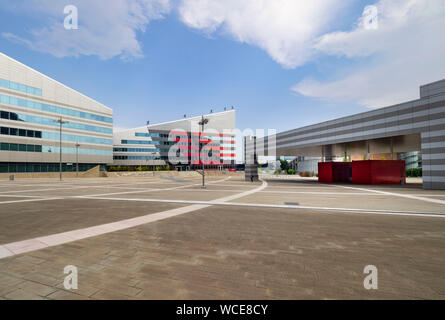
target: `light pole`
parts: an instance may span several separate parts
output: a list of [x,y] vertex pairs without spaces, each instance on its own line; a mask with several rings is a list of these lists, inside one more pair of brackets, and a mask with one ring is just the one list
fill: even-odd
[[78,156],[78,151],[80,146],[81,145],[77,142],[75,146],[76,146],[76,177],[78,177],[79,167],[78,168],[79,163]]
[[61,182],[62,180],[62,125],[65,124],[70,123],[67,121],[63,121],[62,117],[59,117],[61,118],[57,120],[53,120],[57,123],[59,123],[60,127],[59,132],[60,140],[60,144],[59,149],[60,147],[59,154],[59,178]]
[[[202,154],[203,150],[202,142],[200,142],[200,156],[202,164],[202,188],[206,188],[205,185],[205,177],[204,162],[202,158]],[[204,127],[209,121],[209,119],[205,119],[203,115],[202,117],[202,119],[199,123],[200,127],[201,125],[201,130],[200,141],[202,141],[204,132]]]

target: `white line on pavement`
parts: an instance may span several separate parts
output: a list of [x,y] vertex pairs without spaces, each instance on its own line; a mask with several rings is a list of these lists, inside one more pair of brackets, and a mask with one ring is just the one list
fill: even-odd
[[378,190],[365,188],[353,187],[348,186],[336,185],[336,187],[338,187],[348,189],[358,190],[368,192],[372,192],[384,195],[387,195],[401,197],[416,200],[440,204],[445,204],[445,200],[434,199],[406,194],[397,193]]
[[[206,208],[212,205],[211,203],[208,204],[195,204],[185,207],[173,209],[143,216],[100,225],[87,228],[70,231],[41,237],[0,245],[0,259],[23,253],[29,252],[78,240],[97,236],[142,225],[148,223],[157,221],[180,215],[186,213]],[[246,191],[236,195],[222,198],[217,200],[221,202],[233,200],[262,190],[267,187],[267,182],[263,182],[261,186],[253,190]],[[229,177],[220,181],[224,181],[231,178]]]

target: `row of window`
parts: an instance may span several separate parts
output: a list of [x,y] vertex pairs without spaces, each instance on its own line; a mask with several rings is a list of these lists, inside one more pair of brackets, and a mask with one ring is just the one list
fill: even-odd
[[42,152],[42,146],[40,145],[19,144],[13,143],[2,143],[4,142],[0,143],[0,150],[3,151],[9,151],[28,152]]
[[[35,116],[17,113],[5,111],[0,111],[0,116],[2,119],[32,123],[44,125],[55,126],[60,126],[54,119]],[[64,128],[68,128],[80,130],[96,132],[108,134],[112,134],[113,130],[110,128],[99,127],[97,126],[78,123],[70,122],[63,125]]]
[[5,135],[18,136],[32,138],[42,138],[42,132],[40,131],[31,130],[14,128],[4,127],[0,127],[0,134]]
[[112,123],[112,118],[80,111],[75,110],[46,104],[9,96],[5,95],[0,95],[0,103],[7,104],[36,110],[49,112],[81,118],[103,122]]
[[[113,148],[113,151],[116,152],[138,152],[142,153],[151,152],[160,152],[161,150],[162,149],[154,148]],[[168,149],[166,149],[167,151],[168,153]]]
[[[24,144],[10,143],[0,142],[0,150],[3,151],[33,152],[54,153],[60,153],[60,147],[52,146],[44,146],[40,145]],[[113,151],[109,150],[92,149],[84,148],[77,148],[79,149],[68,147],[62,147],[63,154],[75,154],[77,153],[83,155],[92,155],[111,156]]]
[[114,156],[113,159],[116,160],[161,160],[162,157],[158,156]]
[[169,134],[159,133],[142,133],[136,132],[135,135],[137,137],[144,137],[161,138],[169,138]]
[[[4,127],[0,127],[0,134],[5,135],[18,136],[32,138],[41,138],[49,140],[60,140],[60,134],[53,132],[43,132],[34,130],[30,130],[14,128]],[[97,138],[93,137],[73,135],[69,134],[62,134],[62,140],[65,141],[81,142],[86,143],[92,143],[99,144],[112,145],[112,140],[110,139]]]
[[41,89],[29,86],[4,79],[0,79],[0,86],[9,89],[23,92],[24,93],[40,96],[42,96],[42,91]]
[[[164,135],[166,134],[154,133],[142,133],[136,132],[135,135],[137,137],[147,137],[160,138],[166,136]],[[168,135],[166,135],[167,139],[168,137]]]
[[[93,149],[87,148],[78,148],[78,149],[74,147],[62,147],[62,153],[65,154],[76,154],[76,152],[81,155],[86,155],[105,156],[112,156],[112,150]],[[42,148],[42,152],[47,153],[60,153],[60,147],[54,146],[43,146]]]
[[[29,172],[27,173],[38,172],[59,172],[59,163],[0,163],[0,173],[22,173]],[[76,163],[72,164],[62,163],[62,172],[76,172]],[[96,164],[88,164],[78,163],[78,170],[81,172],[89,170],[98,165]]]
[[121,144],[137,144],[154,145],[158,145],[160,144],[159,141],[151,141],[133,140],[121,140]]
[[[62,140],[65,141],[69,141],[81,143],[92,143],[97,144],[112,145],[112,139],[108,139],[92,137],[75,135],[69,134],[62,134]],[[60,135],[59,133],[51,132],[43,132],[42,135],[43,139],[54,140],[60,140]]]

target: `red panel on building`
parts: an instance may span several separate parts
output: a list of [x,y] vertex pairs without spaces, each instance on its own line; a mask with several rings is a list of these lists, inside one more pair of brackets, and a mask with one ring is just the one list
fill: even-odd
[[397,184],[406,183],[405,165],[405,161],[397,160],[367,160],[363,161],[352,161],[352,184]]

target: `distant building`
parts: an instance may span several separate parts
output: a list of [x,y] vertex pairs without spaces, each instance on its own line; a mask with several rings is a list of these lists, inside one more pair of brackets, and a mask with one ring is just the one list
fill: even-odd
[[160,166],[167,166],[174,167],[178,170],[188,170],[201,169],[203,161],[206,169],[231,169],[236,167],[235,135],[233,131],[235,127],[235,110],[208,114],[203,117],[209,120],[204,129],[204,134],[201,134],[201,127],[198,123],[202,120],[201,116],[135,128],[114,133],[113,162],[114,166],[130,166],[135,167],[144,166],[153,169]]
[[406,169],[411,169],[422,168],[422,157],[421,152],[416,151],[414,152],[399,153],[398,158],[399,160],[403,160],[405,161]]

